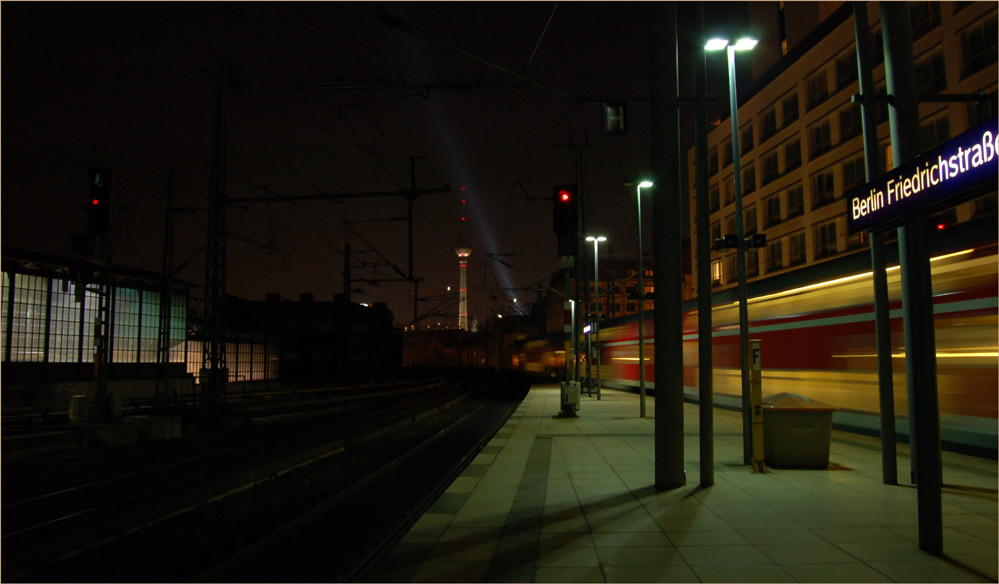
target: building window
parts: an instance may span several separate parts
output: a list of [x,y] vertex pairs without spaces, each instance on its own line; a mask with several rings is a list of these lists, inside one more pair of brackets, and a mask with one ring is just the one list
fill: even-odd
[[833,176],[832,170],[814,174],[812,183],[813,189],[812,205],[813,209],[821,207],[834,201],[835,195]]
[[732,164],[733,160],[732,145],[731,138],[727,138],[721,145],[723,164],[722,166],[725,167]]
[[840,131],[840,143],[844,142],[849,139],[862,133],[861,112],[861,108],[859,104],[851,104],[839,111]]
[[717,150],[713,148],[708,152],[708,176],[714,176],[718,171],[718,163]]
[[751,163],[742,172],[742,179],[743,195],[754,192],[756,189],[756,184],[755,165]]
[[836,62],[837,76],[837,88],[841,90],[857,80],[857,55],[855,50],[851,50],[846,54],[839,57]]
[[917,94],[930,93],[936,93],[942,91],[947,87],[943,50],[936,52],[925,58],[915,64],[916,88]]
[[815,158],[831,149],[831,138],[830,121],[827,119],[810,128],[810,160]]
[[912,30],[912,38],[914,41],[922,37],[940,24],[941,20],[939,2],[910,2],[910,10]]
[[719,222],[713,222],[710,227],[711,231],[711,237],[713,242],[721,238],[721,227]]
[[735,195],[734,182],[734,178],[729,178],[727,182],[727,187],[725,195],[725,205],[733,204]]
[[161,294],[157,291],[141,291],[141,315],[139,335],[139,362],[152,363],[157,362],[157,355],[159,324],[160,302]]
[[994,193],[975,199],[974,202],[974,209],[972,217],[974,218],[978,218],[990,215],[995,215],[999,206],[997,203],[997,195]]
[[736,222],[735,215],[733,214],[725,217],[724,224],[725,234],[736,234]]
[[816,243],[816,258],[820,258],[835,254],[837,251],[837,230],[835,221],[831,221],[816,227],[815,241]]
[[762,184],[764,185],[768,184],[776,179],[780,176],[779,169],[778,153],[776,150],[769,153],[763,157],[763,167]]
[[709,188],[709,206],[712,213],[716,211],[720,208],[720,198],[719,187],[717,184]]
[[718,286],[722,284],[722,260],[715,260],[711,262],[711,281],[713,286]]
[[737,259],[737,254],[730,254],[725,257],[725,271],[727,275],[726,282],[737,282],[738,278]]
[[997,107],[997,100],[993,99],[984,99],[967,104],[968,120],[969,127],[973,127],[990,119],[999,116],[999,107]]
[[962,70],[965,77],[997,62],[997,45],[999,45],[999,37],[997,16],[994,14],[983,23],[962,33]]
[[799,183],[787,190],[787,217],[788,219],[802,215],[804,212],[804,204],[803,187],[801,183]]
[[114,322],[113,361],[117,363],[138,362],[140,311],[140,291],[128,288],[116,288],[114,302]]
[[[889,105],[887,100],[878,100],[876,107],[876,123],[878,124],[889,121]],[[876,86],[875,91],[876,95],[886,95],[886,85],[884,84]]]
[[861,249],[859,248],[867,247],[868,243],[866,235],[866,232],[862,231],[855,234],[848,236],[846,241],[847,249],[850,250]]
[[776,134],[778,129],[777,120],[776,106],[772,106],[763,113],[761,121],[761,142],[766,140]]
[[50,311],[49,338],[49,347],[48,362],[65,363],[80,362],[79,348],[80,322],[80,306],[76,301],[75,296],[76,282],[54,279],[52,283],[52,297]]
[[757,233],[757,213],[755,204],[746,207],[744,211],[744,234],[747,236]]
[[881,30],[878,30],[873,36],[872,43],[873,57],[872,66],[876,66],[884,62],[883,41],[883,35]]
[[[38,276],[18,274],[14,275],[14,288],[13,301],[10,314],[11,318],[8,324],[12,332],[10,349],[12,361],[31,362],[43,362],[46,358],[45,350],[46,324],[48,309],[47,297],[50,279]],[[7,294],[5,289],[3,298],[6,302]]]
[[792,140],[786,143],[784,147],[785,164],[784,171],[786,173],[801,166],[801,150],[800,139],[796,137]]
[[752,150],[755,146],[753,128],[751,124],[740,131],[740,153],[744,155]]
[[783,260],[782,241],[778,239],[769,243],[767,249],[767,271],[770,272],[783,268]]
[[951,138],[950,134],[949,119],[946,113],[932,120],[930,120],[925,124],[920,125],[921,144],[924,150],[931,148]]
[[788,236],[789,248],[788,266],[792,266],[805,263],[806,259],[805,231],[799,231]]
[[826,71],[822,70],[816,74],[809,78],[806,83],[806,89],[807,111],[810,111],[825,101],[828,97],[828,85]]
[[866,183],[866,169],[864,157],[861,155],[843,164],[843,181],[845,193],[863,187]]
[[783,114],[782,127],[786,127],[798,119],[799,115],[798,96],[796,92],[793,92],[782,100],[782,112]]
[[765,199],[764,203],[765,207],[765,227],[770,227],[778,224],[782,221],[780,199],[779,193]]
[[757,249],[750,249],[746,251],[747,273],[747,277],[759,276],[759,255]]

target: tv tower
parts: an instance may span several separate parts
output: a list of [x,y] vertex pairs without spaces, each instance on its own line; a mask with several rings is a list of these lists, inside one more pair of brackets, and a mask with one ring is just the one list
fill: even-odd
[[467,296],[467,273],[468,259],[471,254],[472,250],[470,245],[465,238],[465,225],[466,221],[465,210],[466,199],[465,198],[465,187],[462,187],[461,212],[461,217],[458,232],[458,238],[455,251],[459,259],[459,272],[460,276],[459,285],[459,300],[458,323],[459,328],[469,332]]

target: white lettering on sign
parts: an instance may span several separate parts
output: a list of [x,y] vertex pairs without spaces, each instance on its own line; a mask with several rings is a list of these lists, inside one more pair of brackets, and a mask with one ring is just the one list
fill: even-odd
[[955,153],[948,156],[940,153],[935,160],[926,160],[920,168],[906,170],[904,174],[890,176],[884,180],[884,189],[870,188],[866,194],[861,194],[851,197],[850,205],[852,220],[856,221],[907,199],[929,189],[958,178],[963,174],[994,161],[999,154],[999,134],[995,134],[990,130],[985,130],[977,141],[969,147],[958,145]]
[[604,124],[603,133],[606,135],[622,135],[627,133],[626,118],[626,106],[622,104],[603,103],[603,118]]

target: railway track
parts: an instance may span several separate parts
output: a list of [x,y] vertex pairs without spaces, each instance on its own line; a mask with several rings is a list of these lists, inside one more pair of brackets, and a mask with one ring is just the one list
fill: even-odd
[[[323,509],[337,508],[403,463],[404,457],[419,457],[429,438],[451,434],[443,431],[470,411],[474,402],[457,396],[478,394],[467,386],[450,385],[408,400],[395,400],[389,408],[339,407],[321,414],[294,417],[278,408],[270,415],[257,411],[255,419],[222,439],[158,445],[156,454],[120,453],[108,460],[94,454],[70,457],[48,464],[23,464],[4,467],[3,577],[4,581],[144,581],[157,580],[188,581],[224,573],[247,563],[239,557],[249,548],[280,540],[311,522],[302,518],[324,516]],[[76,485],[55,481],[51,489],[28,496],[32,484],[46,483],[61,470],[94,468],[105,465],[110,469],[103,473],[81,471]],[[12,474],[24,478],[13,493],[7,493]]]

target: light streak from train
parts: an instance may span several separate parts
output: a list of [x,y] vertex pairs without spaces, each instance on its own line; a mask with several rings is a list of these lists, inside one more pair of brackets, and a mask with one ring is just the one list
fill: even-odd
[[[856,280],[873,277],[873,271],[853,275],[817,283],[801,287],[778,292],[766,295],[750,298],[747,302],[754,303],[761,302],[767,300],[789,296],[808,291],[829,287]],[[931,258],[930,261],[933,262],[956,257],[972,253],[975,249],[964,250]],[[896,265],[886,268],[886,272],[889,272],[900,269],[900,265]],[[726,305],[721,305],[727,307],[736,306],[738,302],[733,302]]]

